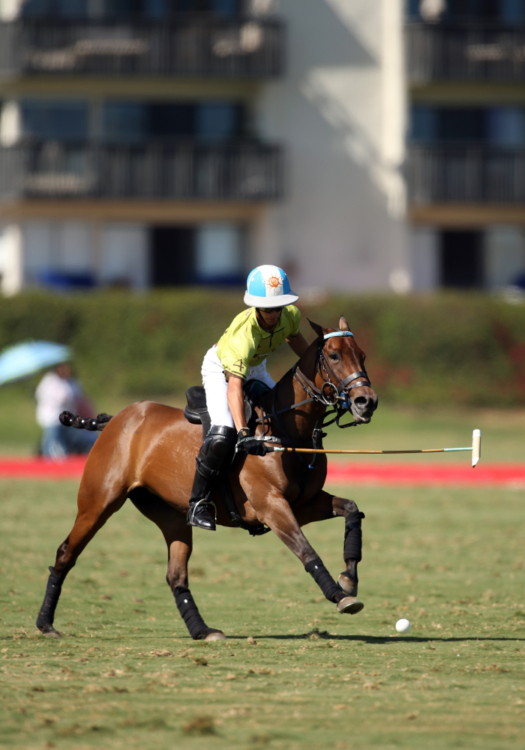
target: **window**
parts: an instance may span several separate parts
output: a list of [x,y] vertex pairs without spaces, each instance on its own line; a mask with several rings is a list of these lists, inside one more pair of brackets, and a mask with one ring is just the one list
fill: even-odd
[[434,142],[438,139],[438,112],[437,108],[426,106],[413,106],[411,111],[409,140],[414,143],[426,144],[430,144]]
[[202,140],[211,141],[220,141],[227,140],[240,134],[241,107],[227,103],[209,103],[202,103],[197,106],[195,128],[196,135]]
[[525,148],[525,108],[516,106],[480,107],[437,107],[416,105],[411,108],[409,139],[411,143],[431,145],[441,143],[480,143],[498,147]]
[[231,16],[240,13],[240,0],[105,0],[104,9],[106,15],[124,17],[136,15],[142,15],[146,17],[157,19],[165,18],[177,13],[211,13],[223,16]]
[[182,103],[180,104],[153,104],[145,105],[148,113],[148,135],[153,138],[178,138],[191,137],[194,133],[195,127],[194,123],[195,117],[195,105]]
[[485,138],[485,112],[480,108],[473,107],[471,108],[444,108],[438,111],[438,135],[440,140],[450,142],[482,142]]
[[240,13],[240,0],[176,0],[176,9],[180,12],[203,12],[214,13],[218,15],[229,16]]
[[83,141],[87,139],[88,131],[88,106],[86,102],[38,100],[23,100],[21,105],[22,123],[22,134],[40,140]]
[[245,273],[242,254],[243,238],[242,226],[222,222],[195,226],[158,226],[151,229],[150,275],[153,286],[170,286],[198,284],[244,285]]
[[40,17],[44,16],[66,18],[79,18],[88,16],[88,0],[27,0],[22,4],[21,11],[22,17]]
[[473,20],[489,22],[499,21],[505,23],[523,23],[525,19],[525,0],[407,0],[407,15],[411,20],[422,21],[464,22]]
[[442,231],[441,236],[441,282],[442,286],[462,289],[482,287],[484,280],[482,232],[478,231]]
[[232,224],[206,224],[196,229],[196,257],[195,268],[197,281],[203,283],[211,283],[240,284],[244,283],[244,275],[242,259],[241,236],[240,228]]
[[226,102],[175,103],[111,102],[104,105],[102,121],[103,125],[103,135],[106,140],[113,143],[144,143],[150,140],[196,139],[208,142],[222,142],[240,135],[242,112],[240,105]]
[[192,227],[174,226],[158,226],[151,229],[150,277],[153,286],[170,286],[191,284],[194,278],[194,249],[195,231]]
[[145,106],[139,103],[120,102],[118,103],[108,103],[103,108],[102,123],[104,139],[112,143],[123,143],[127,144],[136,143],[142,143],[146,138],[148,133],[147,110]]
[[495,107],[488,110],[487,115],[487,138],[491,145],[506,147],[524,148],[525,144],[525,109],[518,107]]
[[523,23],[525,20],[525,0],[501,0],[500,5],[500,20],[504,22],[515,23]]
[[104,5],[105,16],[133,16],[141,13],[143,8],[143,2],[140,0],[105,0]]

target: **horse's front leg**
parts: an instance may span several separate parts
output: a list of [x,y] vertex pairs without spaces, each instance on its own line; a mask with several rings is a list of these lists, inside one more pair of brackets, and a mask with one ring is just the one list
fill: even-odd
[[362,610],[364,605],[353,596],[348,596],[340,584],[335,582],[319,557],[302,532],[298,521],[285,498],[281,496],[271,496],[269,500],[267,510],[262,519],[299,559],[318,585],[327,599],[336,604],[339,612],[344,613],[354,614]]
[[362,558],[362,534],[361,523],[365,513],[360,512],[355,502],[348,499],[332,496],[332,502],[333,514],[336,516],[343,516],[345,519],[345,532],[343,554],[346,568],[339,576],[338,581],[345,592],[351,596],[357,596],[358,588],[358,581],[357,566]]
[[341,516],[345,518],[345,532],[343,554],[346,569],[338,576],[338,582],[344,592],[350,596],[356,597],[358,592],[358,581],[357,566],[362,558],[362,539],[361,522],[364,517],[353,500],[337,497],[322,490],[316,498],[303,507],[299,508],[296,515],[298,522],[302,526],[312,522],[328,519],[335,516]]

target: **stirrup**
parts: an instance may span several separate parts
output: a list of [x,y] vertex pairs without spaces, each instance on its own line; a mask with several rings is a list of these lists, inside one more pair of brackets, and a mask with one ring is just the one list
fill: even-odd
[[[217,511],[215,503],[206,497],[195,502],[190,502],[190,506],[187,515],[187,524],[193,526],[207,530],[216,530]],[[212,506],[214,510],[214,518],[213,518],[208,506]],[[199,514],[204,516],[204,517],[199,518]],[[204,513],[200,514],[199,511],[204,511]]]

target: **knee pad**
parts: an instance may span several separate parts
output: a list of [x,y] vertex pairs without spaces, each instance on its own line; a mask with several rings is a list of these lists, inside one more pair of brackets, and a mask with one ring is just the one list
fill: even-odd
[[210,442],[210,451],[222,462],[234,447],[237,439],[237,433],[235,428],[224,426],[212,426],[207,438]]
[[207,469],[217,472],[225,460],[232,452],[237,438],[237,433],[235,428],[213,425],[202,446],[201,451],[197,459],[197,464],[200,468],[204,463]]

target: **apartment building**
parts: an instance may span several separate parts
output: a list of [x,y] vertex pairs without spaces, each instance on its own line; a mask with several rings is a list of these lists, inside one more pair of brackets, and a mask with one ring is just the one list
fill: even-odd
[[65,289],[115,284],[133,288],[201,283],[241,284],[249,267],[264,262],[277,263],[292,273],[294,286],[348,290],[387,289],[406,292],[411,286],[410,256],[405,219],[405,101],[402,0],[153,0],[0,0],[0,268],[2,292],[10,295],[33,285]]
[[412,278],[415,289],[429,289],[444,287],[493,289],[519,284],[525,287],[525,1],[518,0],[409,0],[406,27],[409,122],[407,175],[409,187],[408,219],[411,225]]

